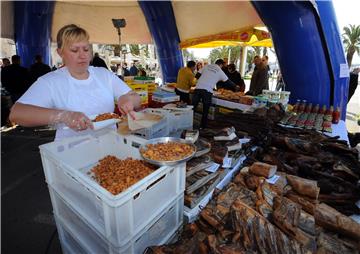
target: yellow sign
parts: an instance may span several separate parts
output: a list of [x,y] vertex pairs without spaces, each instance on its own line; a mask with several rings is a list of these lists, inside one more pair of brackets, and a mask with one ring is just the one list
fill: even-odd
[[206,48],[224,46],[255,46],[272,47],[272,41],[269,32],[260,29],[254,28],[248,28],[248,29],[232,31],[231,32],[221,33],[213,35],[205,36],[184,41],[179,44],[180,48]]

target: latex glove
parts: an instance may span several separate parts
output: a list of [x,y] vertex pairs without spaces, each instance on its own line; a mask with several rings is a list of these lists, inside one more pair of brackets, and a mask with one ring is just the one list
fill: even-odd
[[52,121],[52,123],[59,124],[57,123],[62,123],[69,127],[70,128],[76,131],[81,131],[89,128],[92,129],[94,128],[92,122],[85,114],[81,112],[66,111],[62,111],[56,115]]

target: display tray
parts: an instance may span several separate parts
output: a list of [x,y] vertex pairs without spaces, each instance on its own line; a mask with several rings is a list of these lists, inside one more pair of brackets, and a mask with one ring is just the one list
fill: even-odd
[[[163,138],[158,138],[152,139],[146,142],[140,146],[139,151],[144,160],[154,165],[163,166],[170,166],[185,162],[191,159],[195,154],[197,150],[196,146],[190,142],[186,140],[178,138],[170,137],[161,137]],[[154,160],[147,157],[143,155],[144,151],[147,149],[147,145],[151,144],[155,144],[168,143],[171,142],[184,143],[189,145],[193,148],[193,152],[189,155],[188,155],[181,159],[177,160]]]
[[[109,126],[116,125],[114,124],[118,123],[122,121],[122,118],[113,118],[100,121],[94,121],[97,116],[98,115],[93,115],[89,116],[89,118],[92,122],[94,128],[92,129],[95,130],[99,130],[105,128]],[[64,126],[63,129],[66,130],[71,128],[67,126]]]
[[194,143],[197,149],[196,153],[195,153],[194,157],[199,157],[209,152],[210,152],[211,148],[211,144],[205,140],[203,139],[199,139]]

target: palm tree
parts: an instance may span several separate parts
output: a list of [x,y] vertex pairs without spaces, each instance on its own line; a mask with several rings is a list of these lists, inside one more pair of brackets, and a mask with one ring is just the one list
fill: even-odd
[[342,36],[343,36],[343,42],[345,46],[347,62],[348,62],[348,66],[351,67],[353,56],[355,52],[359,55],[360,53],[360,25],[354,25],[348,24],[350,25],[343,28],[344,32]]

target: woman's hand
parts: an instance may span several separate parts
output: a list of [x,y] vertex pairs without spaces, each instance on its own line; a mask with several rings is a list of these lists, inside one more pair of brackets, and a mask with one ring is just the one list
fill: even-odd
[[133,92],[129,92],[129,93],[119,97],[118,104],[118,108],[120,112],[124,115],[125,115],[129,114],[135,121],[135,114],[134,110],[140,106],[141,99],[139,95],[137,93]]
[[66,111],[62,111],[56,116],[57,120],[56,122],[61,123],[63,123],[70,128],[76,131],[81,131],[89,128],[92,129],[94,128],[93,125],[92,121],[84,114],[80,112]]

